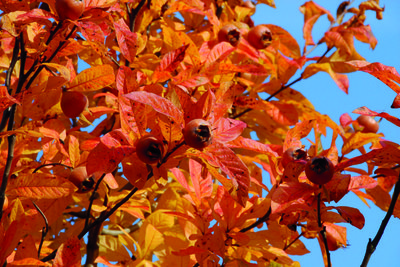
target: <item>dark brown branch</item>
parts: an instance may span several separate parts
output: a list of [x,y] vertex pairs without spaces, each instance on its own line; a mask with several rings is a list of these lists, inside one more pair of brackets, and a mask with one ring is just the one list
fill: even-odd
[[33,204],[37,210],[41,215],[43,218],[45,223],[45,227],[43,227],[42,232],[41,242],[40,243],[38,249],[38,258],[40,258],[40,254],[43,243],[46,236],[48,232],[48,221],[45,215],[40,209],[34,201],[32,201]]
[[106,174],[104,172],[103,174],[98,180],[96,183],[96,184],[89,200],[90,201],[89,204],[86,214],[85,227],[85,228],[89,226],[88,225],[90,217],[91,210],[93,203],[94,200],[96,195],[97,190],[100,184],[104,178]]
[[361,267],[365,267],[369,264],[368,263],[378,244],[393,213],[398,197],[400,193],[400,176],[399,179],[396,183],[389,208],[385,216],[375,237],[371,242],[370,238],[369,241],[367,245],[365,254]]
[[85,266],[97,266],[97,263],[95,263],[96,258],[98,257],[99,253],[98,237],[102,226],[102,224],[99,224],[89,230],[88,239],[88,241],[86,247],[86,259]]
[[[110,216],[121,206],[125,203],[135,194],[138,189],[136,187],[131,190],[129,194],[128,194],[119,202],[111,209],[108,212],[102,213],[102,215],[96,219],[93,223],[90,224],[82,230],[78,237],[80,239],[88,233],[90,229],[102,224],[106,219]],[[50,260],[54,259],[55,256],[57,252],[56,248],[53,252],[41,260],[42,262],[46,262]]]

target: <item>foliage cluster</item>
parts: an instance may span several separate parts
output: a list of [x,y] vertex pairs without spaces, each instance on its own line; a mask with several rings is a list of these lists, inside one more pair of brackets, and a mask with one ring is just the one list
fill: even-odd
[[[0,43],[1,84],[0,91],[1,182],[0,193],[0,264],[38,266],[80,266],[83,254],[87,265],[101,263],[110,266],[300,266],[289,256],[309,253],[301,239],[318,239],[326,266],[330,266],[330,251],[347,246],[346,229],[340,222],[362,229],[366,220],[357,208],[336,205],[346,194],[353,193],[366,203],[370,200],[387,213],[386,223],[391,216],[400,217],[400,206],[396,204],[400,189],[399,178],[400,145],[384,139],[384,133],[366,131],[362,125],[347,114],[341,115],[340,124],[314,109],[313,104],[291,86],[322,71],[329,74],[341,90],[347,92],[349,85],[346,73],[361,71],[377,77],[397,93],[391,108],[400,108],[400,76],[394,68],[378,63],[369,63],[355,49],[354,42],[365,42],[373,49],[377,43],[370,26],[364,24],[367,15],[382,19],[383,9],[377,0],[367,0],[356,6],[347,0],[338,7],[336,18],[327,10],[310,0],[299,8],[304,15],[304,50],[285,28],[266,23],[262,43],[254,47],[246,34],[256,26],[251,18],[257,5],[265,4],[274,7],[274,0],[260,0],[254,3],[237,0],[86,0],[83,14],[77,19],[71,20],[57,14],[55,0],[34,1],[2,0],[0,4],[1,16]],[[327,158],[334,165],[333,176],[318,185],[310,181],[304,173],[307,163],[316,156]],[[207,121],[207,127],[193,132],[202,136],[206,128],[208,138],[199,146],[185,140],[184,130],[195,119]],[[354,113],[387,120],[400,127],[400,120],[388,114],[361,107]],[[312,34],[314,23],[320,19],[328,19],[331,25],[320,40],[314,41]],[[368,244],[364,266],[378,243],[383,231]],[[319,57],[308,57],[309,53],[315,46],[326,46],[326,52]],[[333,133],[329,148],[321,146],[329,128]],[[227,24],[230,30],[222,41],[220,32]],[[90,67],[78,73],[78,66],[84,61]],[[71,102],[61,101],[64,94],[72,93]],[[288,149],[298,155],[288,159]],[[360,151],[356,156],[350,156],[351,151]],[[306,139],[313,144],[306,148]]]

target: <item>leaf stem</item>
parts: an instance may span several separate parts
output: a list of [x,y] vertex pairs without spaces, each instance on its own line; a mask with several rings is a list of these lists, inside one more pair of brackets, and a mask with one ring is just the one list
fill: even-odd
[[369,239],[366,249],[365,255],[361,265],[361,267],[365,267],[369,264],[368,263],[378,244],[393,213],[398,197],[400,193],[400,176],[399,179],[396,183],[392,197],[391,203],[385,216],[376,235],[373,240]]

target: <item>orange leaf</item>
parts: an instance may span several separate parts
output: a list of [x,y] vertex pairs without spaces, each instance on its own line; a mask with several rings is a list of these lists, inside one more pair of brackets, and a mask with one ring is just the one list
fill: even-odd
[[300,7],[300,11],[304,14],[304,21],[303,34],[304,38],[306,41],[306,45],[314,45],[314,43],[311,36],[312,36],[312,31],[314,24],[318,19],[321,16],[325,14],[328,16],[328,19],[331,23],[335,21],[334,17],[333,17],[329,11],[313,2],[314,1],[308,1]]
[[34,199],[56,199],[72,195],[75,187],[69,182],[64,179],[65,178],[55,176],[51,174],[43,173],[20,173],[17,179],[11,180],[7,188],[7,195],[11,196],[20,197],[24,197]]
[[348,93],[349,81],[346,75],[335,72],[332,68],[331,64],[329,63],[312,63],[306,67],[302,75],[304,79],[308,78],[321,71],[328,73],[341,90],[343,90],[346,94]]
[[161,72],[163,71],[167,72],[171,72],[174,71],[183,60],[185,56],[185,53],[189,45],[185,45],[164,55],[160,63],[157,67],[155,71]]
[[84,70],[78,74],[70,85],[69,90],[84,92],[96,91],[101,89],[115,82],[114,69],[109,65],[106,64],[98,66],[92,67]]
[[285,56],[296,59],[301,57],[300,47],[297,42],[295,38],[287,31],[281,27],[273,24],[266,24],[266,25],[271,31],[273,38],[272,46],[273,46],[278,50],[282,52]]
[[182,113],[172,102],[165,98],[157,95],[153,93],[151,93],[144,91],[136,91],[123,95],[128,99],[139,102],[144,104],[149,105],[156,111],[165,115],[172,118],[176,122],[180,124],[183,123],[183,117]]
[[60,246],[54,259],[53,267],[61,267],[65,266],[72,267],[76,267],[81,266],[81,258],[80,245],[80,241],[76,236],[72,236],[65,242]]
[[291,129],[287,132],[286,138],[283,147],[283,151],[285,151],[289,148],[294,147],[300,147],[302,146],[301,139],[305,138],[310,132],[313,127],[313,122],[312,120],[310,121],[303,121],[298,123]]
[[358,149],[367,144],[370,143],[379,141],[380,137],[383,137],[383,134],[367,133],[355,132],[357,133],[352,134],[344,143],[342,147],[342,155],[345,155],[356,149]]
[[221,62],[232,53],[235,49],[234,47],[227,42],[221,42],[214,46],[209,52],[205,63],[207,68],[214,63],[219,62]]
[[362,229],[364,227],[365,223],[365,219],[361,212],[358,209],[350,207],[342,206],[337,206],[339,207],[335,207],[335,208],[343,218],[344,219],[352,225],[358,228],[358,229]]

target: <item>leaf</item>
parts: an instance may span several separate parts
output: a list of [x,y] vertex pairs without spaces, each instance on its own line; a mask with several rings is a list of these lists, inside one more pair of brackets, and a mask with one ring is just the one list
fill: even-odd
[[7,195],[15,197],[23,197],[33,199],[56,199],[68,196],[73,194],[75,187],[71,183],[66,181],[64,178],[55,176],[51,174],[41,173],[22,173],[18,175],[18,179],[11,180],[7,188]]
[[365,175],[360,175],[362,176],[353,176],[350,178],[350,182],[348,188],[348,190],[365,189],[371,189],[377,186],[378,184],[378,182],[374,179],[369,176]]
[[329,201],[333,200],[337,203],[338,202],[348,193],[351,176],[351,175],[347,174],[335,173],[332,179],[326,184],[324,186],[328,191],[328,196]]
[[337,206],[339,207],[335,207],[335,208],[343,218],[344,219],[352,225],[358,228],[358,229],[362,229],[364,227],[365,223],[365,219],[361,212],[357,209],[356,208],[341,206]]
[[240,205],[245,206],[248,198],[248,191],[250,184],[250,180],[249,171],[247,167],[237,155],[230,149],[224,145],[220,143],[214,143],[208,147],[204,154],[209,161],[214,165],[219,167],[223,172],[231,178],[231,183],[233,186],[233,191],[227,188],[229,193],[238,201]]
[[266,106],[266,108],[265,112],[275,121],[280,124],[284,125],[288,125],[288,126],[296,124],[298,121],[298,115],[297,111],[293,105],[289,103],[284,103],[277,101],[273,101],[269,102],[263,102]]
[[398,94],[400,93],[400,76],[396,69],[393,67],[388,66],[384,65],[383,64],[378,62],[376,63],[370,63],[363,61],[350,61],[345,63],[356,68],[357,70],[365,72],[370,74],[377,78],[388,86]]
[[135,91],[137,92],[132,92],[123,96],[129,99],[138,102],[149,105],[156,111],[167,116],[172,118],[176,123],[183,124],[183,114],[172,102],[167,99],[157,95],[156,94],[143,91]]
[[185,56],[185,53],[189,45],[185,45],[175,50],[171,51],[166,54],[165,54],[160,63],[157,67],[155,71],[161,72],[165,71],[166,72],[173,72],[183,60]]
[[68,266],[69,267],[76,267],[81,266],[81,261],[80,242],[81,242],[76,236],[72,236],[59,247],[55,256],[53,266],[56,267]]
[[80,31],[85,39],[103,44],[105,40],[105,37],[103,32],[100,26],[91,21],[87,20],[81,20],[83,21],[78,21],[77,24],[81,29]]
[[271,209],[272,213],[279,213],[290,207],[291,205],[295,205],[306,206],[307,201],[311,197],[314,192],[314,188],[307,183],[292,182],[288,183],[284,183],[280,184],[278,188],[273,192],[271,202]]
[[347,94],[348,93],[349,81],[346,75],[337,73],[333,70],[331,64],[329,63],[312,63],[306,67],[302,75],[303,78],[306,79],[312,76],[320,71],[323,71],[329,74],[334,81],[342,91],[343,91]]
[[280,146],[269,144],[264,144],[258,141],[240,136],[226,144],[228,147],[237,148],[241,148],[253,151],[264,154],[267,154],[273,157],[277,157],[278,155],[277,151]]
[[306,41],[306,46],[309,45],[314,45],[315,43],[313,42],[312,35],[312,30],[315,23],[319,18],[321,16],[326,14],[328,18],[328,19],[331,23],[335,21],[334,17],[333,17],[329,11],[322,7],[312,1],[308,1],[300,7],[300,11],[304,14],[304,19],[303,36]]
[[306,121],[298,122],[293,128],[288,131],[285,140],[283,147],[283,151],[285,151],[289,148],[294,147],[300,147],[302,146],[301,139],[302,139],[309,135],[310,132],[313,127],[313,122],[311,119],[310,121]]
[[121,50],[122,55],[130,62],[134,62],[136,54],[139,47],[138,42],[138,37],[137,33],[132,32],[126,24],[123,18],[118,19],[120,20],[114,22],[114,24],[115,32],[118,44]]
[[345,141],[342,147],[342,155],[345,155],[356,149],[360,148],[366,144],[379,141],[379,138],[384,136],[381,134],[369,133],[355,132],[346,140]]
[[104,136],[100,138],[100,141],[94,149],[89,154],[86,166],[88,175],[90,175],[96,172],[109,173],[113,171],[124,158],[130,155],[137,150],[124,139],[122,132],[118,132],[114,131],[108,133]]
[[205,64],[206,68],[208,68],[213,65],[212,64],[217,62],[221,62],[227,57],[235,50],[235,48],[227,42],[220,42],[211,49],[207,55]]
[[301,55],[300,48],[296,40],[291,34],[281,27],[273,24],[266,24],[266,25],[271,31],[273,37],[273,41],[272,46],[276,46],[276,50],[277,49],[282,52],[285,56],[290,57],[296,59],[301,57]]
[[13,105],[15,103],[20,105],[20,102],[16,99],[8,94],[8,91],[6,87],[4,86],[0,86],[0,113],[1,113],[9,107]]
[[84,70],[78,74],[69,87],[68,90],[83,92],[87,92],[96,91],[101,89],[115,82],[114,69],[109,65],[105,64],[98,66],[92,67]]
[[239,120],[235,120],[227,118],[220,118],[217,122],[213,124],[213,140],[223,143],[229,142],[234,140],[242,134],[243,130],[247,127],[246,123],[243,122]]

